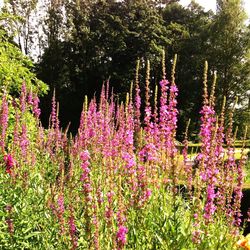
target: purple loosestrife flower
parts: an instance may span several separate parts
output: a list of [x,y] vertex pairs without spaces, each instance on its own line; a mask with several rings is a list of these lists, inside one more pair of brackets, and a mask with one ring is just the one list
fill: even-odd
[[233,217],[232,202],[232,195],[233,189],[232,185],[234,182],[234,173],[238,170],[236,169],[235,154],[235,148],[231,146],[231,139],[232,141],[231,135],[227,135],[227,160],[224,167],[224,180],[225,192],[224,194],[226,202],[226,214],[229,220],[233,223],[232,221]]
[[[137,174],[138,180],[141,181],[145,179],[146,175],[146,170],[145,166],[141,165],[138,165]],[[145,187],[144,183],[143,185],[142,183],[140,187]]]
[[58,197],[58,208],[60,212],[60,213],[64,213],[64,198],[62,194]]
[[147,143],[139,153],[139,157],[141,162],[149,161],[153,162],[157,162],[159,157],[159,154],[158,154],[156,146],[152,143],[148,143],[148,145]]
[[[157,182],[158,173],[157,168],[157,167],[160,163],[160,153],[157,147],[154,143],[147,143],[139,152],[138,154],[140,162],[144,164],[147,170],[147,176],[142,181],[145,183],[149,183],[147,182],[153,183]],[[144,189],[143,200],[145,200],[145,191]],[[137,173],[140,173],[139,168],[138,170],[139,172]],[[140,184],[139,187],[141,186]]]
[[145,107],[144,115],[145,114],[144,120],[145,126],[146,124],[145,131],[149,134],[151,134],[151,130],[153,129],[153,126],[151,122],[152,115],[152,111],[151,106],[149,106]]
[[[178,111],[176,107],[177,103],[176,96],[177,98],[178,93],[178,89],[175,84],[174,80],[174,76],[172,76],[172,82],[170,88],[170,92],[168,110],[169,111],[167,123],[166,139],[166,149],[167,153],[170,157],[170,163],[172,179],[173,185],[172,184],[172,189],[174,198],[177,191],[176,187],[178,175],[177,170],[175,159],[175,157],[177,153],[177,148],[175,144],[176,138],[177,119]],[[173,74],[175,65],[175,61],[174,61],[172,74]]]
[[132,152],[134,148],[133,144],[134,142],[134,121],[133,108],[131,103],[129,103],[125,113],[126,119],[124,135],[124,139],[127,149],[127,150]]
[[224,127],[224,121],[225,105],[226,99],[224,98],[221,112],[219,122],[218,128],[216,136],[215,161],[215,167],[216,165],[219,172],[218,179],[217,201],[217,206],[220,211],[224,211],[225,213],[226,207],[226,195],[227,184],[225,181],[225,165],[224,160],[225,152],[223,148],[224,138],[225,138]]
[[133,136],[134,128],[133,119],[131,115],[123,109],[125,108],[123,107],[122,106],[119,112],[119,129],[117,132],[117,138],[119,142],[119,146],[121,146],[121,152],[127,152],[131,153],[133,150]]
[[90,103],[87,115],[86,133],[87,137],[86,139],[86,143],[88,143],[91,139],[91,138],[95,137],[96,133],[97,120],[96,103],[94,100]]
[[[62,146],[63,143],[62,138],[62,134],[60,130],[60,123],[58,115],[58,110],[57,113],[55,120],[56,118],[55,123],[55,140],[56,148],[60,148],[58,147]],[[57,106],[57,111],[59,107],[57,104],[56,108]]]
[[87,115],[85,110],[84,107],[81,113],[80,122],[80,123],[78,131],[78,135],[77,139],[78,141],[77,146],[81,148],[83,148],[83,145],[86,146],[84,145],[86,140],[85,141],[85,137],[87,137],[87,132],[86,134],[85,126],[87,118],[86,119]]
[[112,191],[111,191],[107,193],[107,196],[108,204],[105,209],[105,215],[108,225],[111,226],[112,224],[112,218],[114,213],[112,207],[113,197],[115,193]]
[[169,90],[169,103],[167,106],[168,97],[167,93],[168,87],[169,82],[167,80],[163,80],[160,82],[162,93],[160,99],[160,126],[163,139],[164,137],[165,145],[168,154],[172,157],[176,154],[177,150],[175,146],[175,133],[177,125],[177,119],[178,111],[176,107],[177,103],[176,96],[177,98],[178,93],[178,89],[175,83],[172,83]]
[[201,153],[199,154],[197,159],[201,162],[205,163],[204,164],[204,168],[202,172],[201,173],[201,177],[203,181],[206,181],[208,177],[207,174],[206,169],[208,169],[209,163],[211,160],[209,156],[211,150],[212,132],[215,125],[216,118],[214,117],[215,115],[215,111],[209,106],[204,105],[200,113],[202,115],[201,118],[201,122],[202,122],[200,131],[200,135],[202,144],[201,149]]
[[135,92],[136,90],[135,99],[135,128],[138,133],[140,129],[140,123],[141,111],[140,113],[141,104],[140,89],[139,84],[136,84],[136,87]]
[[107,193],[108,204],[109,203],[113,202],[112,201],[112,199],[115,194],[113,191],[111,191]]
[[63,194],[60,194],[57,200],[57,216],[60,224],[61,234],[64,234],[65,229],[64,228],[64,216],[63,218],[65,209],[64,204],[64,198]]
[[41,111],[39,107],[40,100],[39,99],[37,95],[35,95],[33,101],[33,112],[36,118],[38,119],[41,113]]
[[[177,127],[177,119],[178,111],[176,107],[177,105],[177,101],[176,99],[178,95],[178,90],[177,86],[172,84],[170,88],[169,108],[169,118],[168,116],[169,121],[169,125],[171,129],[171,136],[173,140],[175,136],[175,132]],[[173,147],[174,145],[174,139],[173,141]]]
[[76,231],[77,231],[75,223],[74,213],[73,212],[73,208],[71,204],[70,207],[70,215],[68,225],[69,223],[69,231],[71,239],[72,245],[72,250],[78,249],[77,248],[77,244],[78,246]]
[[134,109],[135,111],[134,115],[135,125],[135,132],[138,133],[139,133],[141,124],[141,99],[140,94],[139,77],[139,69],[140,63],[138,59],[136,67],[135,82],[135,100],[134,98],[135,105]]
[[[95,131],[95,136],[91,142],[97,145],[95,149],[96,153],[98,152],[102,154],[105,158],[105,154],[110,155],[110,151],[109,147],[111,134],[111,128],[110,123],[112,123],[109,112],[109,104],[107,100],[105,99],[104,90],[103,91],[103,95],[101,98],[102,103],[100,103],[99,108],[100,109],[96,112],[95,119],[95,127],[94,125]],[[91,125],[92,122],[87,124],[87,132],[85,137],[86,143],[90,143],[88,137]],[[93,119],[93,117],[89,117],[89,119]],[[93,134],[93,129],[92,132]]]
[[106,92],[105,88],[105,84],[103,84],[102,87],[100,97],[99,109],[102,111],[105,111],[106,107],[106,100],[107,102],[106,98],[106,94],[105,92]]
[[32,91],[30,91],[27,97],[27,102],[31,107],[33,104],[33,95]]
[[128,230],[125,226],[121,225],[120,227],[119,225],[118,231],[116,236],[117,238],[117,245],[119,250],[123,249],[127,241],[127,237],[126,236],[128,232]]
[[100,249],[99,242],[99,223],[96,215],[94,215],[93,218],[93,223],[95,227],[94,237],[93,241],[94,241],[95,250],[99,250]]
[[89,164],[90,166],[89,158],[90,160],[90,155],[88,150],[86,150],[80,153],[80,158],[82,162],[81,165],[82,171],[81,180],[83,184],[83,191],[87,205],[92,201],[92,195],[91,197],[92,187],[90,177],[90,171]]
[[131,130],[126,130],[124,137],[125,137],[124,140],[125,138],[125,142],[127,146],[132,146],[133,144],[133,131]]
[[126,217],[124,215],[124,208],[120,208],[117,213],[117,218],[118,226],[123,225],[124,225],[124,224],[126,221]]
[[56,111],[57,113],[56,109],[57,111],[56,105],[57,107],[56,103],[55,94],[55,89],[53,95],[52,99],[52,103],[51,105],[52,107],[50,119],[51,119],[51,128],[56,128],[56,122],[57,116]]
[[97,201],[99,206],[104,202],[104,198],[103,193],[101,189],[100,184],[97,189]]
[[[143,165],[141,164],[138,165],[136,175],[137,181],[136,186],[136,190],[132,190],[135,191],[137,191],[136,193],[134,192],[134,195],[136,199],[133,202],[133,204],[140,208],[143,207],[150,197],[152,193],[151,189],[148,187],[150,179],[149,180],[150,174],[147,170],[147,166],[145,166],[145,160],[148,160],[146,151],[144,149],[139,152],[139,154],[140,162],[144,164]],[[149,155],[149,159],[151,159],[153,160],[155,155],[153,154],[154,155],[150,155],[151,152],[150,151]],[[152,156],[154,157],[150,158]]]
[[91,101],[88,108],[87,107],[87,99],[85,99],[84,106],[82,110],[80,121],[80,124],[78,132],[78,136],[77,140],[78,147],[83,148],[87,148],[88,145],[95,144],[94,140],[96,139],[96,134],[98,130],[99,132],[99,128],[97,128],[97,106],[95,98],[91,100]]
[[158,144],[159,140],[159,128],[158,105],[158,86],[156,85],[155,89],[154,104],[154,108],[152,116],[153,120],[152,125],[152,131],[151,129],[153,139],[153,143],[156,145]]
[[146,169],[144,165],[139,164],[137,168],[136,176],[137,178],[136,189],[137,191],[134,195],[136,199],[133,203],[135,205],[139,207],[142,207],[145,201],[145,190],[147,189],[148,183],[148,177],[146,171]]
[[169,82],[166,80],[164,80],[160,81],[161,90],[160,103],[160,126],[163,132],[166,126],[167,117],[168,113],[168,107],[167,103],[168,99],[168,91],[167,93],[169,86],[168,88]]
[[130,154],[126,152],[122,153],[122,158],[125,162],[125,168],[128,174],[131,175],[129,174],[134,174],[136,170],[135,169],[134,167],[136,166],[135,156]]
[[205,64],[204,81],[204,95],[203,106],[200,112],[201,116],[201,126],[200,130],[201,146],[201,151],[196,158],[200,167],[199,172],[202,183],[206,188],[206,201],[204,209],[204,213],[203,215],[206,225],[212,221],[212,217],[216,210],[215,201],[216,196],[215,189],[217,184],[217,180],[218,170],[216,164],[217,164],[217,160],[215,156],[216,150],[216,143],[218,127],[218,124],[216,120],[215,113],[213,106],[209,104],[208,100],[207,87],[207,63]]
[[142,190],[141,194],[137,203],[139,203],[136,205],[140,208],[142,208],[147,202],[151,196],[152,194],[152,190],[150,188],[146,188],[146,187],[147,186],[145,182],[144,185],[141,183],[143,185],[139,185],[142,186]]
[[152,194],[152,190],[148,188],[147,187],[145,194],[147,200]]
[[117,132],[121,132],[121,136],[119,140],[119,144],[121,145],[121,153],[120,151],[121,156],[124,161],[125,165],[124,172],[129,178],[128,182],[130,189],[133,192],[131,193],[135,192],[137,186],[136,183],[136,158],[134,152],[134,119],[132,103],[128,101],[128,95],[127,98],[127,103],[125,107],[125,121],[123,121],[123,125],[119,131]]
[[224,133],[224,129],[223,125],[220,125],[217,132],[216,139],[216,145],[215,156],[217,157],[215,157],[217,164],[215,165],[219,164],[223,157],[224,150],[223,147],[223,142],[225,137]]
[[161,81],[160,82],[161,91],[160,100],[160,106],[159,119],[160,141],[162,144],[161,146],[165,147],[166,141],[166,136],[167,138],[169,133],[168,122],[169,109],[168,104],[168,92],[169,86],[168,88],[169,83],[167,79],[166,81],[165,79]]
[[144,193],[144,200],[146,201],[150,198],[152,194],[152,190],[149,188],[147,188]]
[[96,200],[95,199],[95,203],[96,204],[92,205],[93,210],[92,221],[94,228],[94,233],[93,237],[94,247],[95,250],[99,250],[100,249],[100,245],[99,243],[100,239],[99,232],[99,227],[98,210],[98,206],[96,202],[98,201]]
[[16,106],[14,106],[15,108],[15,124],[13,134],[13,141],[14,145],[19,145],[20,139],[19,129],[20,123],[20,116]]
[[25,124],[22,124],[22,128],[20,140],[19,142],[22,154],[22,156],[25,158],[23,159],[27,159],[27,149],[29,145],[29,141],[27,135],[27,129]]
[[109,78],[106,82],[106,86],[105,93],[106,91],[105,96],[106,100],[108,100],[110,91],[110,89]]
[[225,191],[226,188],[225,177],[223,176],[224,172],[224,164],[223,160],[224,156],[223,142],[224,136],[224,129],[223,125],[220,125],[217,132],[216,139],[216,145],[214,161],[215,159],[215,165],[220,173],[218,176],[218,187],[217,196],[216,201],[217,199],[217,205],[220,209],[224,211],[225,209],[226,200]]
[[216,210],[215,201],[215,199],[217,195],[215,192],[215,188],[218,184],[217,175],[218,177],[219,170],[217,167],[217,159],[215,156],[217,133],[218,128],[218,124],[216,121],[215,127],[212,128],[211,135],[212,133],[211,139],[209,153],[210,154],[206,155],[206,160],[207,160],[205,168],[203,172],[205,173],[205,177],[207,180],[207,187],[206,202],[204,210],[204,214],[205,222],[207,223],[212,222],[212,217]]
[[[126,136],[126,127],[125,120],[126,120],[124,108],[123,104],[117,107],[118,109],[116,115],[117,119],[116,123],[116,127],[118,128],[114,135],[114,137],[111,145],[116,147],[114,148],[116,149],[113,155],[115,157],[119,157],[121,153],[122,152],[126,152],[130,153],[133,146],[133,144],[131,145],[128,140],[126,144],[125,145],[124,140]],[[131,149],[129,150],[128,151],[128,146]]]
[[15,161],[11,154],[8,154],[4,156],[4,159],[6,168],[6,172],[11,175],[12,175],[12,173],[15,163]]
[[242,192],[244,176],[243,170],[243,166],[245,165],[247,158],[247,157],[242,151],[242,155],[240,161],[237,166],[238,177],[237,180],[237,186],[235,187],[234,194],[234,201],[233,208],[235,220],[234,223],[235,226],[239,227],[241,223],[241,219],[242,215],[240,210],[242,195],[243,197],[243,192]]
[[80,155],[80,159],[84,162],[87,162],[89,165],[88,160],[90,159],[90,155],[88,150],[83,151]]
[[[201,236],[203,233],[203,231],[199,229],[195,229],[197,230],[193,231],[192,236],[193,236],[192,239],[193,243],[198,244],[202,243],[201,242]],[[195,226],[198,227],[198,225]]]
[[64,141],[63,140],[63,136],[61,131],[60,130],[60,122],[58,117],[59,109],[59,104],[57,105],[55,97],[55,91],[54,91],[52,99],[52,109],[51,111],[49,128],[47,144],[47,149],[52,157],[54,158],[54,157],[58,151],[63,145]]
[[74,220],[74,217],[70,216],[69,221],[69,225],[71,238],[72,244],[72,249],[76,249],[77,247],[77,240],[74,238],[76,238],[75,234],[76,236],[76,228]]
[[22,115],[25,111],[26,109],[26,101],[27,91],[25,82],[23,82],[21,90],[20,101]]
[[[112,132],[110,123],[111,125],[112,123],[111,118],[107,113],[105,114],[101,112],[100,115],[100,126],[99,131],[101,131],[101,136],[98,138],[100,138],[99,143],[101,146],[101,151],[104,157],[109,156],[111,155],[110,144],[110,140]],[[108,112],[108,107],[106,107],[106,111],[104,112]]]
[[145,113],[144,117],[144,121],[145,127],[146,132],[150,132],[150,123],[152,112],[151,113],[150,97],[151,93],[150,88],[150,63],[148,59],[147,62],[146,72],[145,87],[145,108],[144,113]]
[[206,223],[211,222],[212,215],[214,214],[216,210],[216,205],[215,207],[214,200],[216,196],[215,191],[215,189],[213,183],[211,184],[209,184],[207,188],[207,198],[204,210],[205,210],[204,217]]
[[0,109],[0,132],[1,130],[0,139],[0,146],[2,150],[3,151],[4,151],[5,145],[6,133],[8,125],[8,108],[7,93],[5,92],[2,98],[2,101]]

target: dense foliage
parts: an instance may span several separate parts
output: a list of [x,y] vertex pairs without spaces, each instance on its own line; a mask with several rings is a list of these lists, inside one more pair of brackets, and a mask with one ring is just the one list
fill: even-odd
[[[145,63],[147,59],[151,61],[151,81],[154,85],[160,80],[160,60],[161,50],[165,49],[168,58],[172,58],[176,52],[179,56],[177,71],[177,84],[183,90],[178,98],[178,105],[180,112],[180,117],[178,125],[178,138],[183,137],[186,122],[191,117],[190,130],[197,136],[197,115],[202,102],[202,70],[204,61],[208,60],[210,67],[208,77],[212,78],[213,72],[217,71],[218,83],[216,87],[217,104],[215,108],[219,110],[225,95],[227,99],[226,109],[231,106],[237,95],[239,103],[239,111],[236,117],[239,128],[239,134],[243,136],[245,126],[249,121],[249,113],[247,105],[249,97],[249,27],[245,22],[246,18],[240,0],[217,1],[217,13],[207,12],[193,0],[186,9],[176,1],[128,0],[119,1],[115,0],[61,1],[47,0],[42,7],[42,2],[35,0],[24,1],[14,0],[6,3],[6,11],[22,17],[21,23],[16,22],[20,46],[24,52],[32,56],[38,55],[37,73],[40,79],[49,84],[51,90],[50,95],[42,100],[42,108],[47,116],[42,118],[48,119],[49,111],[49,103],[55,87],[58,99],[62,108],[60,114],[62,124],[65,128],[70,120],[72,123],[70,129],[76,132],[81,109],[81,100],[85,94],[91,98],[95,94],[99,96],[102,83],[108,79],[116,94],[123,100],[134,77],[135,62],[138,58],[142,61],[141,68],[141,88],[144,88]],[[35,29],[38,26],[42,27],[43,31]],[[166,72],[170,75],[170,64]]]

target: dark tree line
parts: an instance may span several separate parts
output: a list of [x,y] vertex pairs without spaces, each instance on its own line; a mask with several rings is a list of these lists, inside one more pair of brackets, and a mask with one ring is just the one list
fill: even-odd
[[[191,118],[191,130],[194,135],[201,105],[203,65],[206,59],[209,64],[209,83],[211,87],[213,74],[216,70],[218,78],[216,87],[217,107],[219,111],[224,95],[227,99],[227,106],[229,111],[236,96],[238,96],[240,111],[237,115],[240,132],[249,120],[247,104],[250,86],[249,80],[250,70],[250,58],[249,54],[250,36],[249,27],[245,23],[246,18],[240,0],[217,0],[217,13],[207,12],[193,0],[186,9],[177,2],[179,1],[129,0],[118,1],[114,0],[49,0],[43,8],[44,15],[37,21],[43,28],[42,35],[32,32],[30,21],[32,18],[31,11],[39,1],[31,0],[29,11],[16,13],[23,16],[23,24],[19,25],[20,35],[24,36],[25,48],[33,47],[35,42],[39,51],[42,51],[38,59],[36,71],[38,77],[50,86],[50,94],[42,99],[42,104],[45,115],[44,120],[48,120],[49,104],[53,90],[56,90],[57,98],[60,103],[60,118],[65,127],[70,120],[72,132],[77,128],[84,95],[91,97],[98,95],[104,81],[109,80],[110,84],[114,89],[115,94],[122,99],[125,92],[129,90],[130,83],[134,80],[136,60],[141,60],[140,79],[141,88],[144,88],[145,65],[147,60],[151,60],[151,87],[158,83],[161,77],[161,55],[163,48],[166,52],[167,58],[167,75],[170,76],[171,60],[176,52],[178,57],[176,75],[176,82],[180,90],[179,101],[180,116],[179,127],[180,136],[184,128],[187,120]],[[8,11],[18,10],[22,1],[12,0],[6,7]],[[28,26],[30,30],[27,34],[22,30]]]

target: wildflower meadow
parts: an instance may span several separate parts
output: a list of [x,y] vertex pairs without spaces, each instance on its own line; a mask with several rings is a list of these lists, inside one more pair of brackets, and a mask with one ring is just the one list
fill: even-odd
[[78,133],[74,136],[61,128],[59,118],[59,104],[54,93],[52,101],[49,128],[44,128],[40,121],[39,97],[23,84],[19,98],[13,97],[4,88],[1,94],[0,113],[0,249],[44,249],[48,250],[83,249],[118,249],[132,249],[145,250],[150,249],[177,250],[250,249],[250,239],[242,237],[244,225],[249,219],[243,220],[240,208],[244,178],[244,167],[247,162],[246,137],[242,141],[238,156],[236,157],[235,141],[236,133],[233,124],[233,106],[230,111],[229,124],[225,125],[225,99],[221,106],[221,113],[215,114],[215,94],[216,74],[212,84],[207,83],[208,64],[205,64],[203,87],[203,104],[200,110],[200,129],[199,136],[201,145],[199,152],[195,155],[189,154],[188,121],[184,141],[180,143],[176,138],[176,133],[178,116],[177,104],[178,88],[175,79],[176,56],[173,61],[171,75],[167,76],[165,70],[165,60],[163,56],[163,78],[153,90],[150,81],[150,66],[148,61],[145,85],[143,92],[138,78],[139,62],[136,71],[136,78],[124,102],[117,100],[108,82],[102,86],[101,95],[90,100],[84,98]]

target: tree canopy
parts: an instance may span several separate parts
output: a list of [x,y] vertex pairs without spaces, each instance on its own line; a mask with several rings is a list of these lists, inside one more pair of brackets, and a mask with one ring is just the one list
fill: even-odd
[[0,24],[0,86],[6,90],[13,95],[17,94],[20,90],[23,82],[25,81],[28,88],[40,94],[44,94],[48,89],[48,87],[45,83],[38,79],[34,71],[34,66],[32,62],[28,57],[24,55],[18,47],[13,40],[13,33],[8,33],[7,24],[11,25],[11,23],[18,17],[7,15],[2,13],[0,16],[0,22],[2,22],[6,25]]
[[[237,95],[239,102],[239,114],[248,111],[247,103],[249,92],[250,59],[249,55],[250,37],[249,33],[250,27],[245,24],[246,16],[243,9],[241,0],[217,0],[217,12],[206,11],[193,0],[186,9],[175,0],[166,1],[140,0],[107,0],[81,1],[77,0],[67,1],[47,0],[43,6],[44,15],[38,15],[39,21],[43,30],[42,36],[39,32],[34,32],[31,24],[28,26],[35,13],[39,13],[39,1],[27,0],[28,10],[22,11],[20,1],[9,1],[7,10],[14,15],[14,10],[18,10],[23,22],[18,28],[19,36],[23,36],[23,40],[29,42],[30,49],[35,43],[41,55],[38,59],[36,70],[38,77],[48,84],[51,90],[50,95],[42,100],[45,113],[54,88],[61,106],[61,118],[64,126],[72,120],[72,128],[77,128],[78,124],[74,122],[78,120],[82,106],[82,100],[84,95],[91,97],[99,93],[103,82],[108,79],[115,93],[123,98],[125,92],[129,90],[130,83],[134,80],[136,60],[141,60],[139,77],[142,90],[145,84],[146,61],[151,60],[151,90],[161,80],[161,53],[164,48],[167,58],[167,76],[170,76],[171,61],[174,54],[178,53],[178,58],[176,74],[176,82],[181,91],[178,100],[178,104],[180,112],[179,127],[179,136],[185,129],[185,125],[188,119],[192,120],[190,127],[194,134],[198,119],[198,113],[201,106],[203,65],[206,59],[209,65],[208,80],[211,87],[214,71],[218,77],[216,88],[217,110],[220,110],[224,95],[227,100],[227,107],[229,111]],[[237,123],[243,127],[247,123],[246,114],[244,120],[240,115]],[[27,33],[23,32],[27,27],[31,28]],[[27,55],[31,53],[28,48],[26,50]],[[51,111],[47,110],[47,114]]]

